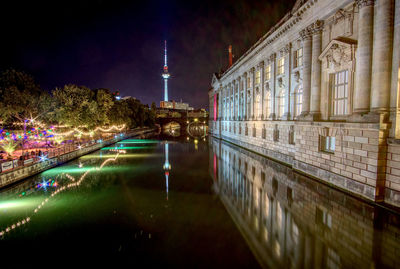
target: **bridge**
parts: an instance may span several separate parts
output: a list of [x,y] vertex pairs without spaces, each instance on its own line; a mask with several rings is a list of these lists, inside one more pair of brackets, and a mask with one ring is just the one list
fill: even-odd
[[159,124],[164,134],[168,134],[174,136],[178,136],[183,135],[181,131],[186,131],[186,133],[194,137],[202,137],[206,135],[208,130],[208,125],[207,127],[209,113],[203,109],[199,110],[184,110],[172,109],[158,108],[156,115],[156,123]]

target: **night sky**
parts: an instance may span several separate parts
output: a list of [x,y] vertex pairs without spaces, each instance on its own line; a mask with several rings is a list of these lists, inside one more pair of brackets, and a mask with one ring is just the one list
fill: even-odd
[[212,73],[227,67],[228,59],[227,49],[229,44],[233,44],[233,53],[237,59],[248,49],[292,8],[295,0],[281,1],[209,1],[143,1],[139,4],[132,1],[104,0],[89,1],[59,0],[50,2],[34,1],[0,1],[1,40],[0,71],[11,67],[32,74],[43,89],[50,90],[70,83],[87,86],[91,88],[107,88],[111,90],[119,90],[122,96],[133,96],[148,104],[155,101],[158,106],[163,97],[163,82],[161,76],[163,65],[163,39],[167,40],[169,57],[168,62],[171,78],[169,82],[169,98],[175,100],[188,102],[196,108],[208,107],[208,97],[207,92],[210,87]]

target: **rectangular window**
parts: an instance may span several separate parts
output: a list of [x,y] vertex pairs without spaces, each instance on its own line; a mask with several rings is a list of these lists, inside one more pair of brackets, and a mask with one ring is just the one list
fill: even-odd
[[267,65],[269,66],[266,66],[265,71],[265,80],[268,81],[271,79],[271,65]]
[[250,88],[251,86],[251,82],[250,77],[247,77],[247,88]]
[[261,80],[261,72],[259,71],[256,72],[255,82],[256,84],[260,84]]
[[344,70],[336,73],[332,75],[332,98],[333,102],[332,106],[332,111],[333,115],[344,115],[348,114],[348,70]]
[[335,137],[327,136],[320,136],[320,141],[321,149],[322,151],[330,153],[334,153],[335,149]]
[[294,52],[294,67],[296,68],[303,65],[303,52],[302,48],[299,49]]
[[283,57],[279,59],[278,62],[278,75],[284,74],[284,66],[285,62],[284,57]]

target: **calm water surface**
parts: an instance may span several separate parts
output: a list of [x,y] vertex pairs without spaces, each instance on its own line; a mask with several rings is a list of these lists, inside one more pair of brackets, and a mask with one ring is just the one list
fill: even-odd
[[294,267],[325,268],[358,267],[362,268],[399,267],[400,247],[400,220],[398,215],[370,205],[295,173],[291,169],[234,146],[212,139],[196,143],[191,139],[183,141],[141,140],[129,139],[40,174],[0,193],[0,231],[4,233],[0,241],[1,268],[37,265],[51,267],[64,264],[79,265],[85,264],[102,265],[106,262],[137,268],[149,267],[198,268],[225,268]]

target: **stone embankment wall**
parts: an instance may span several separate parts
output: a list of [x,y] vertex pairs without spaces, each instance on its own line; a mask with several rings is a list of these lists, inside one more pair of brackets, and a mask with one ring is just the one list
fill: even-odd
[[141,129],[139,130],[135,130],[126,134],[126,135],[111,139],[86,147],[77,150],[42,161],[28,166],[24,166],[11,171],[0,174],[0,188],[2,188],[34,175],[51,168],[92,152],[100,149],[105,146],[110,145],[122,140],[126,139],[130,137],[147,137],[154,134],[154,129]]

